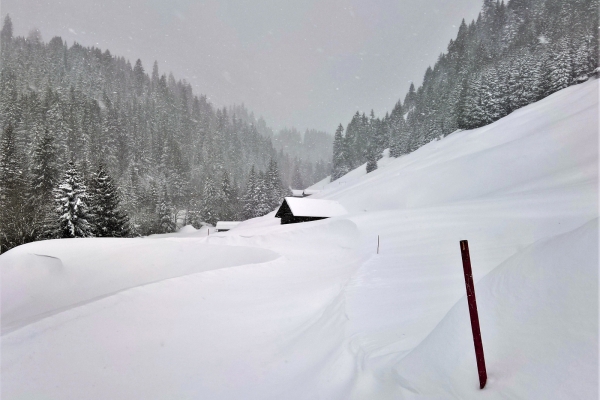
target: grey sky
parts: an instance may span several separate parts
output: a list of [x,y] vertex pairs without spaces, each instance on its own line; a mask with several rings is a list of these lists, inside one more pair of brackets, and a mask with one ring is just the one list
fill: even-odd
[[482,0],[309,0],[301,1],[247,0],[2,0],[1,15],[11,14],[16,34],[25,36],[34,26],[40,30],[45,41],[58,34],[71,45],[74,40],[84,45],[94,45],[132,60],[141,59],[146,70],[150,71],[154,60],[158,61],[160,73],[172,71],[176,78],[184,78],[192,84],[196,93],[206,94],[216,106],[243,103],[257,115],[263,115],[271,127],[317,128],[333,132],[338,123],[346,124],[356,110],[369,111],[372,107],[378,115],[383,115],[406,93],[410,81],[420,83],[426,67],[433,64],[455,34],[463,17],[469,21],[477,16]]

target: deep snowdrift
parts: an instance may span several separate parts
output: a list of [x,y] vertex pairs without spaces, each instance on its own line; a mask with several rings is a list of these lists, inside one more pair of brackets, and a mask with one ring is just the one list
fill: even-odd
[[[364,166],[329,184],[315,198],[337,199],[351,213],[346,216],[308,223],[280,226],[272,214],[246,222],[226,233],[189,232],[150,239],[89,239],[40,242],[18,247],[0,257],[2,313],[2,398],[100,399],[163,398],[257,399],[514,398],[598,398],[598,81],[594,81],[564,90],[484,128],[453,134],[398,159],[382,158],[379,169],[366,176]],[[458,243],[463,238],[470,243],[489,379],[486,389],[479,392]],[[377,235],[382,246],[376,255]]]
[[[595,398],[594,385],[598,378],[598,309],[597,305],[598,269],[598,219],[576,230],[530,246],[509,259],[478,282],[477,299],[481,316],[482,336],[485,341],[489,379],[490,397],[537,399],[576,398]],[[468,334],[470,327],[466,298],[462,298],[443,319],[433,332],[408,355],[396,364],[395,369],[398,384],[408,391],[404,394],[420,393],[443,398],[448,393],[476,396],[478,389],[472,339]]]

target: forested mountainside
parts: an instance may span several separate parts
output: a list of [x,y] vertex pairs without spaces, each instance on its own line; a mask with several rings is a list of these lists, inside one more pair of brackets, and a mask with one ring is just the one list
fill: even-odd
[[254,126],[260,134],[271,139],[274,149],[279,153],[278,158],[281,162],[280,174],[285,185],[297,189],[302,189],[330,174],[333,143],[333,134],[308,128],[303,134],[294,128],[284,128],[274,132],[262,117],[256,119],[253,113],[248,111],[244,104],[228,107],[228,112],[245,122]]
[[367,171],[375,170],[377,160],[384,149],[389,147],[391,156],[396,157],[413,151],[424,144],[460,129],[473,129],[493,122],[528,104],[532,103],[568,86],[586,81],[598,68],[598,0],[513,0],[505,1],[484,0],[482,11],[476,20],[467,25],[463,19],[456,38],[450,42],[446,53],[440,55],[433,68],[427,69],[421,86],[416,89],[412,83],[403,101],[398,101],[392,111],[383,118],[356,113],[344,131],[341,124],[336,131],[333,149],[333,180],[367,161]]
[[[318,177],[324,177],[330,174],[333,143],[333,134],[313,129],[308,129],[303,133],[294,128],[284,128],[274,132],[262,117],[256,119],[253,113],[248,111],[244,104],[228,107],[229,113],[246,122],[254,125],[260,134],[270,138],[276,151],[282,151],[292,159],[292,166],[299,164],[299,177],[303,179],[304,184],[293,184],[294,168],[282,168],[282,178],[285,182],[289,182],[293,188],[303,189],[309,181],[313,181]],[[299,163],[294,160],[298,159]]]
[[70,214],[60,210],[59,218],[91,222],[89,229],[72,227],[71,236],[97,236],[102,229],[94,226],[90,191],[102,165],[115,197],[112,205],[129,217],[130,224],[103,236],[142,235],[173,230],[178,218],[197,225],[203,222],[215,223],[219,219],[245,219],[265,214],[274,208],[292,183],[309,185],[328,175],[330,170],[330,152],[322,159],[306,158],[306,153],[292,153],[286,148],[273,146],[272,140],[276,137],[262,118],[258,120],[242,106],[217,109],[202,95],[194,95],[190,84],[160,72],[156,61],[148,74],[139,60],[133,65],[126,59],[94,47],[84,47],[76,43],[69,47],[59,36],[44,43],[38,30],[33,30],[28,37],[13,37],[12,21],[6,16],[1,33],[0,121],[2,129],[2,145],[0,149],[0,187],[1,193],[0,238],[2,250],[33,240],[60,236],[56,218],[57,210],[70,200]]

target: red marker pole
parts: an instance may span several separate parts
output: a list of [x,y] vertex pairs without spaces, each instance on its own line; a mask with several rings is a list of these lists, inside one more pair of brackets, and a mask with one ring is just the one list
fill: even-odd
[[484,388],[487,380],[487,376],[482,342],[475,293],[468,244],[468,240],[462,240],[460,243],[464,274],[467,296],[469,310],[472,330],[474,345],[480,385],[480,389]]

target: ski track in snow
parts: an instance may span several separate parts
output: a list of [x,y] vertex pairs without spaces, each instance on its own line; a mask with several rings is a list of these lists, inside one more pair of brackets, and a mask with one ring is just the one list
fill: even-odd
[[[313,198],[335,199],[351,212],[347,216],[281,227],[273,213],[241,224],[227,233],[188,232],[143,239],[89,239],[37,242],[14,249],[1,256],[2,322],[2,398],[159,399],[163,398],[258,399],[333,399],[598,398],[598,80],[559,92],[488,126],[471,131],[457,132],[398,159],[382,158],[378,170],[366,175],[364,165],[328,185]],[[458,242],[469,239],[489,380],[485,390],[479,391]],[[381,254],[375,254],[379,234]]]

